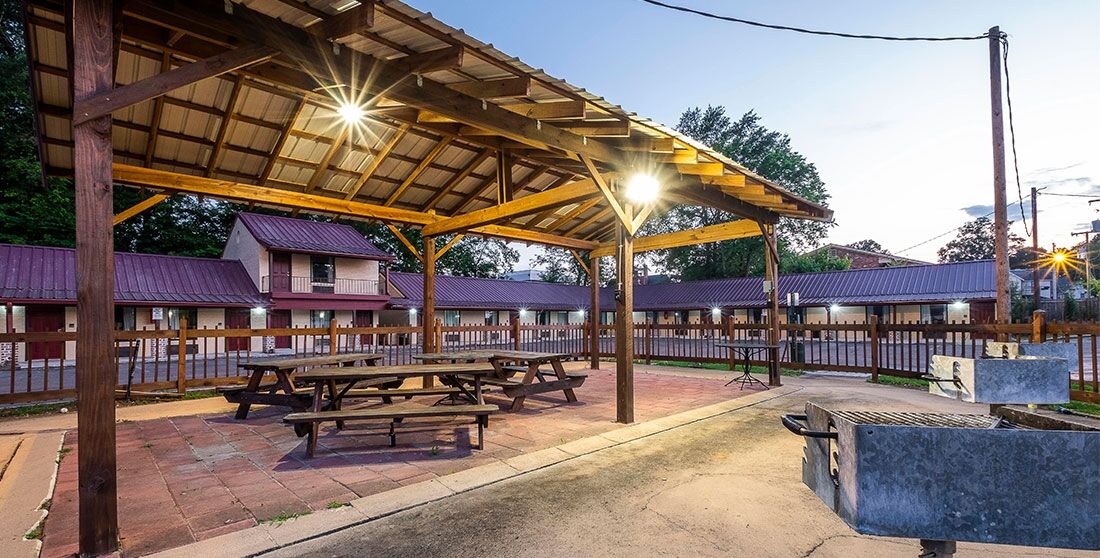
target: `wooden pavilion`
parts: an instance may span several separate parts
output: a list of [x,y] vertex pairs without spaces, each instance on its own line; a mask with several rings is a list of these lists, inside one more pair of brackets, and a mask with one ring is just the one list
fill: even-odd
[[[618,421],[632,422],[632,261],[634,252],[759,235],[766,240],[768,284],[773,285],[778,271],[775,226],[781,217],[831,220],[831,210],[799,197],[696,142],[533,67],[398,1],[296,0],[26,0],[26,36],[44,172],[75,177],[77,221],[79,452],[81,553],[104,554],[117,548],[114,417],[112,226],[179,192],[293,211],[384,222],[403,240],[399,225],[422,228],[423,247],[408,246],[425,264],[423,327],[432,328],[435,261],[456,239],[437,249],[437,237],[472,234],[570,249],[592,276],[595,309],[600,257],[616,257],[618,268],[616,338]],[[741,218],[724,224],[635,239],[633,235],[656,207],[688,203],[722,209]],[[640,204],[625,197],[629,178],[639,175],[655,178],[660,187],[656,202]],[[111,192],[114,184],[146,190],[149,198],[114,216]],[[777,297],[772,289],[770,340],[778,341]],[[425,352],[432,350],[433,335],[422,335]],[[591,319],[593,344],[598,340],[598,319]]]

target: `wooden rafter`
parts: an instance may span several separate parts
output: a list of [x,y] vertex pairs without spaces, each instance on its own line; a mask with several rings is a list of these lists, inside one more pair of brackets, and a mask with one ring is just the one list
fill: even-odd
[[101,93],[76,103],[74,109],[73,125],[78,125],[140,102],[157,97],[175,89],[212,77],[227,73],[242,67],[272,58],[279,53],[278,49],[265,45],[249,45],[176,68],[136,82],[115,88],[109,92]]
[[[444,217],[417,211],[339,199],[331,197],[194,176],[115,163],[113,167],[115,182],[173,192],[182,192],[248,203],[264,204],[319,213],[333,214],[346,217],[412,225],[421,227],[444,220]],[[595,249],[597,243],[511,227],[495,225],[487,225],[474,228],[466,232],[479,235],[497,237],[518,241],[586,250]]]
[[607,207],[602,209],[595,214],[564,231],[564,236],[572,236],[578,232],[607,217],[613,210],[609,207]]
[[538,212],[550,207],[560,207],[586,200],[600,194],[593,179],[580,180],[552,189],[533,194],[479,210],[451,217],[425,226],[424,231],[425,236],[437,236],[471,229],[484,225],[500,222]]
[[551,233],[567,223],[575,219],[593,207],[600,202],[600,198],[594,198],[580,204],[564,215],[560,217],[544,229],[543,232]]
[[[149,166],[155,153],[156,144],[160,129],[160,125],[164,102],[164,96],[159,96],[155,99],[152,116],[150,122],[150,131],[148,132],[145,156],[145,165]],[[170,55],[167,51],[162,54],[161,69],[161,74],[170,70],[171,59]]]
[[312,25],[305,28],[306,31],[321,39],[337,40],[370,29],[374,24],[374,5],[368,2],[333,15],[327,16]]
[[[634,247],[636,252],[656,250],[735,239],[751,237],[761,235],[764,225],[745,219],[664,234],[634,238]],[[614,242],[602,245],[590,253],[590,257],[598,257],[611,256],[615,254],[616,247]]]
[[444,137],[422,158],[420,162],[391,194],[386,200],[384,205],[388,206],[394,204],[407,189],[429,166],[447,147],[452,141],[452,137]]
[[143,200],[116,214],[113,219],[113,225],[117,225],[131,218],[168,199],[171,196],[164,194],[155,194]]
[[633,220],[628,214],[627,209],[622,206],[596,167],[594,162],[586,156],[582,155],[581,159],[605,200],[607,201],[609,206],[627,230],[630,235],[634,235]]
[[409,125],[403,125],[394,131],[393,135],[383,147],[373,158],[347,193],[345,199],[350,200],[355,198],[377,169],[401,140],[409,129]]
[[457,185],[470,176],[473,171],[492,155],[491,149],[484,149],[479,152],[460,170],[453,175],[427,202],[423,207],[424,211],[432,209],[445,197],[452,192]]
[[290,135],[289,132],[293,127],[305,106],[306,102],[304,98],[298,101],[290,116],[281,129],[277,140],[267,160],[259,178],[258,183],[262,185],[266,183],[269,178],[275,163],[285,144]]
[[583,270],[585,274],[590,274],[590,269],[588,265],[576,250],[569,249],[569,251],[576,261],[580,266]]
[[458,234],[453,237],[441,248],[435,253],[437,258],[441,257],[448,251],[456,245],[466,235],[462,234]]
[[339,133],[324,154],[322,158],[317,164],[315,172],[312,174],[305,188],[305,192],[309,193],[318,188],[332,160],[340,150],[349,136],[352,128],[349,124],[341,127]]
[[[229,126],[230,118],[224,116],[219,123],[218,131],[215,137],[214,143],[207,164],[207,168],[203,175],[208,177],[212,175],[217,166],[219,157]],[[226,109],[227,114],[232,113],[236,104],[240,93],[243,80],[243,76],[237,75],[234,81]]]

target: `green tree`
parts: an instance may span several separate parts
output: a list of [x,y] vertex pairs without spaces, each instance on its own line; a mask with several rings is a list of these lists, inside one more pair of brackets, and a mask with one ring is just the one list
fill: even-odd
[[1066,321],[1076,320],[1078,317],[1078,302],[1073,296],[1071,292],[1066,292],[1063,297],[1064,307],[1064,317]]
[[[548,282],[581,285],[589,285],[589,275],[571,253],[567,250],[559,248],[548,247],[532,259],[532,265],[540,271],[540,280]],[[613,281],[615,272],[613,258],[603,258],[601,262],[599,284],[608,285]]]
[[883,247],[880,243],[872,239],[865,239],[846,245],[849,247],[855,249],[884,254],[890,254],[890,252]]
[[[693,108],[682,113],[677,129],[806,199],[825,204],[830,196],[815,166],[792,148],[788,135],[766,129],[755,111],[749,111],[735,121],[731,120],[723,107],[709,106],[705,109]],[[659,266],[682,280],[758,275],[763,273],[764,261],[763,240],[757,237],[657,251],[648,255]],[[738,217],[719,210],[694,206],[675,206],[657,214],[644,226],[642,234],[655,234],[731,221]],[[781,260],[817,247],[827,232],[829,224],[817,222],[782,218],[777,227]]]
[[851,263],[849,259],[836,257],[824,251],[795,255],[788,255],[780,260],[780,273],[805,273],[825,271],[844,270],[850,269]]
[[[437,274],[490,278],[499,278],[514,270],[514,266],[519,258],[519,253],[504,241],[497,239],[465,236],[441,257],[437,259],[436,266]],[[392,269],[399,271],[419,273],[423,271],[423,265],[385,225],[371,222],[348,221],[369,240],[379,248],[395,256]],[[406,228],[400,229],[403,235],[421,252],[423,244],[423,238],[419,229]],[[437,239],[437,250],[441,248],[454,237],[449,235]]]
[[[966,223],[959,228],[956,237],[939,249],[938,256],[941,263],[994,259],[994,223],[989,217],[979,217],[973,221]],[[1030,257],[1023,249],[1023,238],[1009,232],[1009,246],[1010,266],[1017,267],[1025,265]]]

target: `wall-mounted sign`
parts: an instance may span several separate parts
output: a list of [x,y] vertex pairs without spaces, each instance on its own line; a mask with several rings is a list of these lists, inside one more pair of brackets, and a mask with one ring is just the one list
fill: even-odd
[[159,321],[164,319],[164,307],[152,307],[151,310],[151,321]]

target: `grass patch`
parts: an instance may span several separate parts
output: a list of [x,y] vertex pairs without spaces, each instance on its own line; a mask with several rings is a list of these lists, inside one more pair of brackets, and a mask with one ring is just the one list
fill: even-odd
[[440,455],[441,451],[441,450],[438,446],[434,446],[429,450],[429,454],[432,456],[436,456]]
[[268,519],[261,522],[262,523],[266,523],[274,525],[278,525],[293,519],[307,515],[308,515],[312,512],[308,512],[295,513],[283,512]]
[[[21,418],[53,414],[61,414],[61,409],[67,409],[67,412],[75,412],[78,406],[77,401],[66,401],[62,402],[16,405],[0,408],[0,419],[7,418]],[[174,392],[165,392],[164,398],[156,397],[152,398],[148,397],[135,398],[129,402],[122,399],[117,400],[117,406],[121,407],[154,404],[168,401],[205,399],[220,396],[215,389],[198,389],[188,391],[181,397],[174,397]]]
[[351,505],[350,503],[346,502],[330,501],[326,506],[327,509],[337,509]]
[[1070,381],[1070,389],[1073,390],[1089,392],[1095,392],[1093,385],[1090,383],[1085,383],[1083,387],[1076,381]]
[[1100,418],[1100,404],[1080,401],[1072,401],[1059,405],[1047,405],[1043,407],[1051,410],[1058,411],[1059,407],[1079,413],[1087,414]]
[[72,451],[72,447],[63,447],[58,450],[58,455],[56,461],[59,465],[67,455]]
[[141,447],[146,449],[154,447],[154,444],[150,443],[146,442],[148,443],[143,444]]
[[[897,376],[879,374],[877,383],[913,389],[919,389],[926,390],[928,387],[928,381],[923,379]],[[872,382],[872,378],[868,378],[867,382]]]
[[[672,361],[664,360],[654,360],[649,364],[662,366],[697,369],[713,370],[726,372],[730,372],[728,363],[704,362]],[[799,370],[781,368],[781,376],[797,377],[803,375],[803,371]],[[759,366],[751,366],[750,371],[754,374],[767,374],[767,367]],[[645,360],[636,360],[635,362],[639,364],[645,364]],[[740,373],[742,369],[739,365],[736,372]]]
[[17,417],[25,417],[46,414],[58,413],[63,408],[75,409],[75,402],[61,402],[57,403],[34,404],[7,407],[0,409],[0,418]]
[[44,520],[37,523],[31,530],[24,534],[24,539],[29,540],[42,540],[44,535]]

